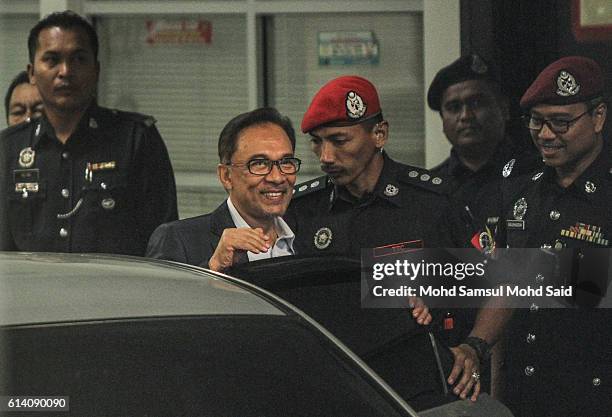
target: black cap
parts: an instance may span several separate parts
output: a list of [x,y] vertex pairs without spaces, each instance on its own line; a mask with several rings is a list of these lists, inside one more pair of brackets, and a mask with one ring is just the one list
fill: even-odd
[[427,95],[428,106],[433,110],[440,111],[442,98],[445,91],[449,86],[468,80],[487,80],[498,83],[498,79],[492,67],[485,62],[483,58],[475,54],[462,56],[454,62],[438,71],[433,80],[429,88]]

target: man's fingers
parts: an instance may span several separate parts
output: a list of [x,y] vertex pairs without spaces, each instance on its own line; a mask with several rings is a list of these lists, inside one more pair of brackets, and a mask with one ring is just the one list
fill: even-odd
[[223,244],[229,246],[235,250],[239,250],[250,251],[254,253],[266,252],[270,246],[266,241],[262,229],[237,228],[232,229],[227,229],[223,232],[220,244]]
[[468,358],[464,362],[463,373],[460,380],[453,391],[463,399],[467,398],[474,384],[479,381],[473,375],[475,371],[479,375],[478,369],[476,368],[474,363]]
[[461,373],[463,369],[466,356],[462,349],[459,347],[449,347],[454,357],[454,362],[453,367],[450,374],[448,378],[448,383],[453,384],[457,379]]
[[481,390],[481,385],[480,381],[475,384],[475,386],[474,391],[470,399],[471,401],[475,402],[477,399]]
[[462,356],[460,358],[456,352],[456,348],[451,348],[451,350],[455,356],[455,361],[452,369],[450,374],[448,378],[448,382],[449,384],[453,384],[459,376],[461,373],[463,369],[463,364],[464,360]]

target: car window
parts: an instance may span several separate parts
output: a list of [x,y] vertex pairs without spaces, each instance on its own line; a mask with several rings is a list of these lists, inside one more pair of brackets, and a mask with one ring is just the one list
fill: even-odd
[[4,341],[0,357],[6,378],[0,384],[0,395],[69,395],[71,415],[96,416],[146,416],[179,415],[220,417],[313,416],[404,416],[379,385],[326,338],[297,316],[204,316],[76,323],[72,324],[5,328],[0,334]]

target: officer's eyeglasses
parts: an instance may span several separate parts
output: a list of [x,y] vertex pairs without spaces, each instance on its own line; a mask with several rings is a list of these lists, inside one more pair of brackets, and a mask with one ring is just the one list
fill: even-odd
[[264,158],[255,158],[250,160],[245,163],[227,163],[227,165],[240,167],[241,166],[246,166],[249,172],[254,175],[261,176],[267,175],[271,172],[274,165],[278,167],[281,173],[289,175],[295,174],[299,171],[301,163],[300,159],[293,157],[288,157],[277,160],[271,160]]
[[570,127],[583,116],[591,112],[594,108],[588,108],[585,112],[570,120],[550,119],[546,119],[535,117],[530,115],[526,115],[522,117],[523,123],[528,129],[536,132],[540,132],[544,125],[547,125],[549,129],[553,132],[558,134],[567,133]]

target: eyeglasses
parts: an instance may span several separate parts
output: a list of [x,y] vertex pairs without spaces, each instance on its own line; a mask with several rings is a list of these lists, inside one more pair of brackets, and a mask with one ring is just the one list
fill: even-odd
[[301,163],[300,159],[292,157],[288,157],[277,160],[271,160],[264,158],[255,158],[250,160],[245,163],[227,163],[226,165],[241,167],[239,166],[246,166],[249,172],[254,175],[263,176],[267,175],[271,172],[274,165],[278,167],[281,173],[289,175],[295,174],[299,171]]
[[555,133],[560,134],[568,132],[569,128],[579,119],[593,110],[592,108],[588,108],[585,112],[570,120],[548,119],[538,118],[530,115],[526,115],[522,117],[523,122],[525,126],[529,129],[533,131],[540,132],[544,125],[547,125],[550,130]]

